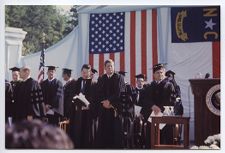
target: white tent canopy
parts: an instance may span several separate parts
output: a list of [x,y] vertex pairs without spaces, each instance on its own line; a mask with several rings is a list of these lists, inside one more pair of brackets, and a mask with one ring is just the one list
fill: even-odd
[[[73,73],[74,77],[78,77],[78,76],[74,74],[78,74],[79,76],[79,71],[76,66],[77,64],[77,60],[76,60],[79,55],[78,54],[78,46],[77,48],[78,36],[77,38],[78,27],[76,27],[73,31],[62,40],[45,50],[45,65],[51,65],[58,66],[59,68],[57,71],[57,77],[60,78],[61,78],[62,67],[63,68],[68,68],[73,69]],[[40,71],[38,71],[40,60],[40,56],[41,52],[39,52],[29,55],[26,56],[21,59],[21,65],[26,65],[32,67],[32,77],[36,79],[37,79],[38,73]]]
[[109,13],[118,12],[122,12],[137,11],[150,9],[155,8],[159,8],[163,6],[158,6],[152,5],[154,6],[148,5],[144,5],[134,6],[136,5],[130,6],[126,6],[120,5],[122,6],[114,5],[109,5],[111,6],[106,5],[103,5],[99,6],[82,6],[78,7],[78,13],[82,14],[87,13],[87,14],[94,13]]

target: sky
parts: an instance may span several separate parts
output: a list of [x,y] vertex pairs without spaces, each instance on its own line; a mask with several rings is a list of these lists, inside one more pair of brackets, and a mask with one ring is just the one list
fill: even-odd
[[74,5],[56,5],[58,9],[59,7],[60,11],[61,9],[63,14],[64,14],[68,12],[69,12],[70,8]]

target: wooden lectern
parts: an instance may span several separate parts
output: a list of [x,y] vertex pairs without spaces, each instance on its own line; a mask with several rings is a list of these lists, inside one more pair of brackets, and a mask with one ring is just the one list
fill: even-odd
[[[215,93],[221,92],[220,91],[220,79],[189,79],[194,97],[194,111],[195,121],[194,125],[195,129],[195,145],[203,145],[205,140],[208,136],[220,133],[220,115],[216,114],[216,110],[218,114],[218,110],[220,111],[220,106],[217,107],[218,108],[219,107],[219,109],[216,109],[212,106],[215,106],[210,102],[215,100]],[[219,91],[217,90],[218,91],[214,90],[217,89],[214,87],[219,87]],[[220,100],[216,103],[220,105]],[[212,104],[211,106],[209,105]]]
[[[151,130],[151,148],[154,149],[188,149],[189,147],[189,123],[190,117],[176,116],[164,116],[160,117],[152,117]],[[184,128],[184,140],[183,145],[166,145],[160,144],[160,132],[159,125],[160,123],[164,123],[172,125],[173,124],[183,124]]]

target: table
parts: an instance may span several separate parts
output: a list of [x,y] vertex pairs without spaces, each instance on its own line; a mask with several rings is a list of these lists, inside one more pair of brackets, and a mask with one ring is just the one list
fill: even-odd
[[[152,117],[151,128],[151,148],[154,149],[188,149],[189,145],[189,123],[190,117],[176,116],[165,116],[161,117]],[[172,145],[160,144],[160,132],[159,125],[160,123],[173,124],[183,124],[184,126],[184,141],[183,145]]]

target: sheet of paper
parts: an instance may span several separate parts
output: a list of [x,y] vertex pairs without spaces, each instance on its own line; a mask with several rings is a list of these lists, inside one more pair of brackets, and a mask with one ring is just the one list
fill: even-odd
[[85,94],[84,96],[81,92],[80,94],[73,97],[73,99],[78,99],[82,101],[87,107],[90,103],[85,97]]
[[81,92],[79,95],[79,99],[84,102],[84,103],[87,107],[90,103],[85,97],[85,94],[84,96]]
[[[164,115],[162,114],[164,113],[160,112],[156,115],[152,110],[152,112],[149,118],[148,119],[149,122],[152,122],[152,117],[157,116],[158,117],[162,117]],[[163,127],[167,124],[161,123],[163,124],[159,124],[159,126],[160,130],[164,128]]]
[[51,109],[49,109],[46,113],[46,114],[53,115],[54,115],[54,111]]
[[134,106],[135,112],[135,116],[140,116],[140,114],[142,107],[135,105]]
[[74,100],[78,98],[78,95],[77,95],[73,97]]

